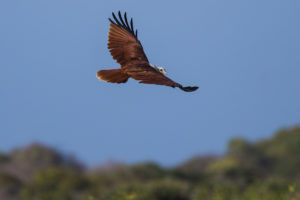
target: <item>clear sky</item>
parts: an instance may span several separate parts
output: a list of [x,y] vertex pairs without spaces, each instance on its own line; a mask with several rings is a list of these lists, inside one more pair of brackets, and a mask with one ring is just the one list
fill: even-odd
[[[124,161],[130,163],[152,160],[168,166],[176,164],[194,155],[209,153],[223,153],[229,140],[234,137],[243,137],[252,141],[269,137],[279,129],[300,124],[300,0],[253,0],[249,1],[227,0],[184,1],[156,0],[147,1],[135,0],[116,0],[112,1],[88,0],[7,0],[0,3],[0,150],[5,151],[37,141],[55,147],[64,152],[76,155],[81,160],[91,165],[113,160]],[[139,31],[139,38],[151,63],[165,67],[170,78],[184,85],[198,85],[199,89],[193,93],[189,93],[163,86],[143,85],[134,80],[122,85],[110,84],[98,81],[95,76],[98,69],[107,69],[119,67],[107,51],[107,36],[111,11],[125,11],[134,18],[134,23]]]

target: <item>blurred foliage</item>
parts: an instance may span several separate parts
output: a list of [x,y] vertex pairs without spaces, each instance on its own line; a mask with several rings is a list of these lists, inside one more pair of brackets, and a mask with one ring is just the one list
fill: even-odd
[[21,194],[24,199],[32,200],[33,199],[37,199],[49,200],[53,199],[60,200],[67,200],[75,198],[77,193],[85,190],[89,185],[89,183],[86,178],[83,177],[83,174],[79,173],[76,171],[68,170],[61,168],[51,168],[44,170],[36,173],[32,182],[24,187]]
[[39,144],[34,144],[5,153],[0,153],[0,200],[133,200],[256,200],[300,200],[300,126],[295,128],[282,130],[276,133],[272,138],[252,143],[240,138],[236,138],[230,141],[225,155],[221,156],[210,155],[196,156],[173,168],[164,168],[153,162],[138,163],[134,165],[128,165],[120,163],[110,163],[91,169],[86,167],[71,156],[64,155],[49,147]]
[[2,163],[8,161],[8,159],[9,157],[5,154],[1,152],[0,153],[0,163]]

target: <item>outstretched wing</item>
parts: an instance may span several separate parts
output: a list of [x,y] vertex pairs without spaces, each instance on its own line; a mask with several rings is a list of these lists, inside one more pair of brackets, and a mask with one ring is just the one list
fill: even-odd
[[108,38],[108,48],[112,56],[117,62],[121,64],[121,66],[128,64],[130,62],[135,61],[149,62],[145,54],[142,46],[138,38],[137,34],[137,30],[134,32],[133,22],[131,17],[130,26],[127,19],[126,11],[124,15],[124,20],[122,17],[120,11],[118,12],[119,20],[113,12],[112,14],[114,21],[109,18],[110,23],[111,21],[110,28]]
[[139,65],[134,65],[127,68],[126,69],[126,73],[132,78],[136,80],[139,80],[140,83],[149,84],[153,84],[169,86],[175,88],[173,87],[178,87],[183,90],[187,92],[191,92],[197,90],[198,88],[197,86],[193,87],[187,86],[189,87],[184,87],[180,84],[176,82],[175,82],[161,73],[157,71],[153,68],[149,66],[145,65],[143,65],[137,64]]

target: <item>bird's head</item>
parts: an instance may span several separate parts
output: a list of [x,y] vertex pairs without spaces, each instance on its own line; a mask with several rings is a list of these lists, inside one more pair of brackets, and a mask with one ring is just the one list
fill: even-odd
[[164,68],[160,66],[156,66],[156,68],[155,66],[156,70],[164,75],[168,74],[167,73],[167,72]]

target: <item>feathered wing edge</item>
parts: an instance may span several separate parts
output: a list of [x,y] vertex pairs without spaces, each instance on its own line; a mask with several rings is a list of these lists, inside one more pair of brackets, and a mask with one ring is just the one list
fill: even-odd
[[130,24],[128,23],[126,11],[124,14],[124,21],[120,11],[118,11],[118,13],[119,21],[118,19],[114,13],[112,11],[112,15],[114,19],[114,21],[110,18],[108,18],[110,22],[114,24],[122,27],[135,36],[136,40],[138,37],[138,30],[134,31],[133,21],[132,17],[130,20]]
[[169,86],[174,88],[177,87],[186,92],[192,92],[198,89],[198,87],[196,86],[190,86],[184,87],[180,84],[174,81],[168,77],[154,69],[146,64],[142,65],[138,64],[131,66],[131,68],[127,69],[126,72],[130,77],[144,84],[152,84]]
[[186,92],[191,92],[195,91],[200,87],[196,86],[190,86],[184,87],[180,84],[175,82],[168,78],[168,79],[174,83],[170,84],[165,84],[162,82],[149,81],[145,80],[140,80],[139,83],[148,84],[155,84],[160,85],[169,86],[173,88],[176,88],[177,87]]
[[139,83],[146,84],[154,84],[168,86],[174,88],[176,88],[177,87],[186,92],[191,92],[195,91],[200,87],[196,86],[191,86],[183,87],[182,85],[175,82],[174,83],[173,85],[169,85],[158,83],[157,83],[150,81],[139,81]]

